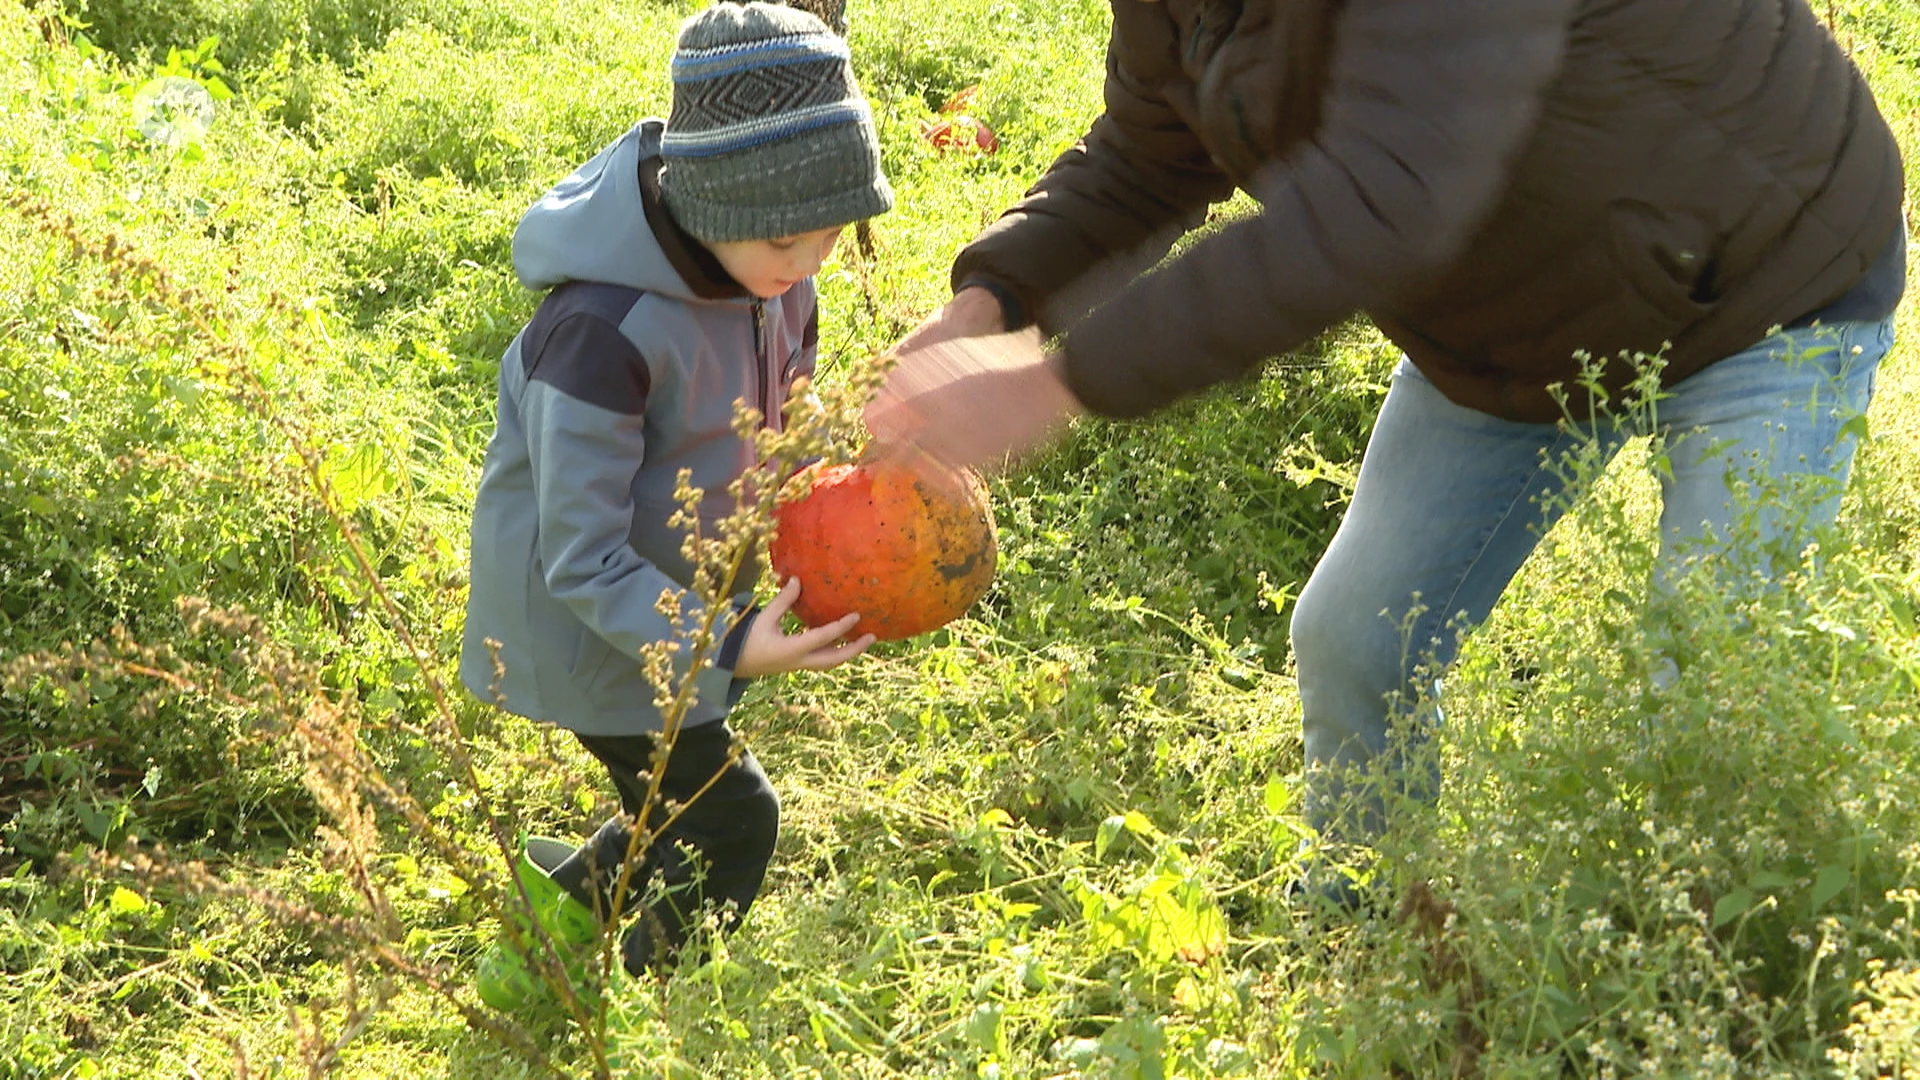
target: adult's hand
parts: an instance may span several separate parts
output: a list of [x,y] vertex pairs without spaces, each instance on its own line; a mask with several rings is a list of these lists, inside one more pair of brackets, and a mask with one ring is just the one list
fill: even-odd
[[[874,440],[868,452],[877,456],[921,452],[946,466],[986,470],[1041,446],[1082,409],[1064,383],[1057,358],[1043,354],[1036,329],[1007,334],[979,328],[1000,326],[998,302],[983,290],[965,289],[939,314],[907,336],[896,350],[896,363],[864,416]],[[992,306],[990,316],[972,305],[971,292]]]
[[939,310],[906,335],[895,348],[895,353],[906,354],[940,342],[958,338],[993,335],[1005,332],[1004,313],[997,298],[985,288],[969,287],[962,289]]
[[858,613],[850,613],[831,623],[789,635],[782,628],[782,619],[801,595],[801,581],[793,576],[783,584],[780,592],[758,613],[741,644],[734,671],[737,677],[747,678],[805,670],[828,670],[861,654],[877,640],[873,634],[865,634],[851,641],[843,640],[858,622]]

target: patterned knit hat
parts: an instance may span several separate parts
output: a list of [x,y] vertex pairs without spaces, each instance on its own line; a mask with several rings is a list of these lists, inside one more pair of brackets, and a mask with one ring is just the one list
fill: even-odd
[[671,65],[673,101],[662,145],[661,192],[669,212],[686,232],[706,243],[779,238],[852,223],[890,210],[894,197],[883,173],[871,113],[854,80],[846,42],[810,14],[772,3],[718,3],[684,22]]

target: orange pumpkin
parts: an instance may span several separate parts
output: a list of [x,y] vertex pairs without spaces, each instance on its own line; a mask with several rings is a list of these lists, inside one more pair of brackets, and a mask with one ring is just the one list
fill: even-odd
[[769,551],[772,567],[781,580],[798,575],[803,587],[793,612],[808,626],[818,626],[855,611],[862,616],[853,633],[872,633],[882,640],[905,638],[937,628],[960,616],[983,594],[993,579],[997,558],[994,524],[983,486],[971,473],[943,473],[882,460],[816,469],[810,493],[782,504],[776,511],[775,534]]
[[921,123],[922,137],[942,153],[955,150],[974,149],[990,154],[996,152],[999,147],[997,136],[988,125],[971,114],[970,110],[979,92],[978,84],[961,89],[947,99],[940,109],[940,119]]
[[987,124],[967,114],[957,113],[922,126],[922,136],[928,143],[941,152],[976,149],[982,153],[995,153],[999,146],[997,136]]

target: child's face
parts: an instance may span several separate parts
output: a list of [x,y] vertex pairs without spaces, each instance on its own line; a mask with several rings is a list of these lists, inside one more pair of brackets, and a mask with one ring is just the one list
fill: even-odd
[[732,278],[759,298],[770,299],[782,295],[795,284],[817,272],[832,249],[842,231],[840,226],[792,236],[772,239],[713,243],[709,248]]

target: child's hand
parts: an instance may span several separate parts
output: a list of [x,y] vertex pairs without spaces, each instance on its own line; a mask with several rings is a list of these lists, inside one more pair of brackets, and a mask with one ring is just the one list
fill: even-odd
[[735,675],[743,678],[805,670],[827,670],[858,656],[876,640],[873,634],[864,634],[851,641],[841,642],[858,621],[858,613],[851,613],[831,623],[790,635],[781,629],[782,620],[801,594],[801,583],[796,576],[785,582],[778,595],[763,608],[747,632],[736,662]]

